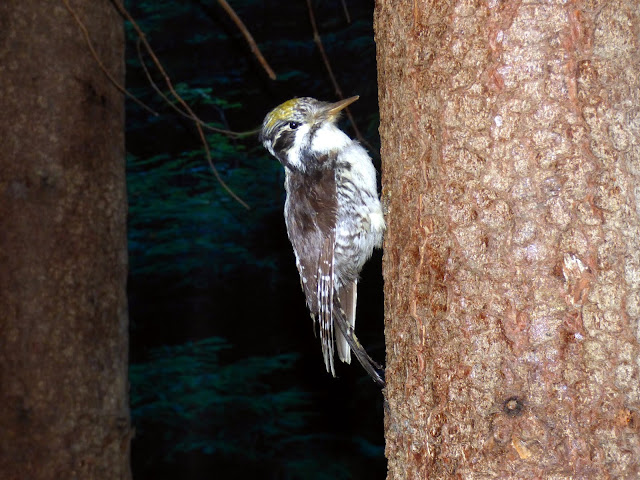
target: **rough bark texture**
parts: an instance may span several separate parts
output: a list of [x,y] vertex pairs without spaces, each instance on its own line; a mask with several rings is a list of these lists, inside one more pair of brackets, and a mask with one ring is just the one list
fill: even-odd
[[[123,132],[124,108],[122,95],[109,83],[88,50],[81,31],[61,0],[30,1],[2,0],[0,8],[0,479],[129,479],[129,422],[127,389],[126,236],[126,202]],[[124,76],[124,50],[122,22],[107,0],[72,0],[73,7],[86,24],[104,66],[122,83]]]
[[384,198],[388,208],[384,263],[387,351],[388,410],[385,421],[390,479],[444,478],[557,479],[640,478],[640,435],[639,331],[640,303],[640,21],[637,1],[475,1],[377,0],[375,20],[379,75]]

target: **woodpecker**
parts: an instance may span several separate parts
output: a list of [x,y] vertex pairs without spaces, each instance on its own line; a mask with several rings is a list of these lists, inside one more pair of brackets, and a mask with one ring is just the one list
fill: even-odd
[[342,110],[360,97],[355,96],[334,103],[322,102],[310,97],[294,98],[278,106],[266,115],[261,130],[260,139],[265,148],[284,166],[286,198],[284,212],[288,236],[293,247],[302,287],[314,324],[318,321],[324,361],[327,371],[335,377],[334,349],[342,362],[350,363],[352,351],[366,370],[378,384],[384,385],[380,366],[370,358],[358,341],[354,333],[356,312],[357,286],[359,274],[375,247],[381,247],[385,225],[383,214],[377,190],[376,171],[366,150],[337,127],[336,122]]

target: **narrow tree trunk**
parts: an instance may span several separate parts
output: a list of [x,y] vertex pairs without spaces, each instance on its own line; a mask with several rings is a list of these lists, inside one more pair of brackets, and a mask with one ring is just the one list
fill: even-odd
[[[126,236],[126,202],[123,133],[123,97],[104,76],[86,45],[84,35],[61,0],[30,1],[6,0],[0,2],[0,441],[0,479],[129,479],[129,421],[127,391]],[[124,44],[122,22],[107,0],[73,0],[69,2],[86,25],[105,68],[122,83],[124,75]]]
[[636,1],[583,2],[459,1],[445,2],[377,0],[375,22],[378,56],[384,198],[388,208],[384,264],[386,312],[388,403],[386,430],[389,479],[448,478],[637,478],[640,474],[640,392],[638,324],[640,313],[640,19]]

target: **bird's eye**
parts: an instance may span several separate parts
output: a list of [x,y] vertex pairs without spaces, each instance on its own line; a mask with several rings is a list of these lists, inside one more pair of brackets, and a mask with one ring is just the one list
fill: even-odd
[[293,130],[297,129],[301,124],[300,122],[291,121],[290,123],[289,121],[288,127]]

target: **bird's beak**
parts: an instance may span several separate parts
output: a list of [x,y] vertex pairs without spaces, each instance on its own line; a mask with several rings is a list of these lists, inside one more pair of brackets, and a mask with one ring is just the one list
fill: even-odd
[[354,102],[360,98],[357,95],[334,103],[329,105],[325,111],[327,115],[331,120],[335,119],[340,112],[342,110],[346,107]]

